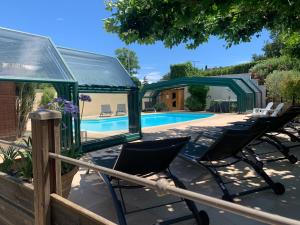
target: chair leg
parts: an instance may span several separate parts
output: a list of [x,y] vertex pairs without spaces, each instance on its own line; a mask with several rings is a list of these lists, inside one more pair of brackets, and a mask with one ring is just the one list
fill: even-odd
[[260,165],[258,165],[245,157],[240,158],[246,163],[252,167],[256,172],[259,175],[263,178],[268,185],[274,192],[274,193],[278,195],[282,195],[285,191],[285,186],[280,183],[275,183],[264,170]]
[[299,160],[293,155],[289,154],[289,148],[281,143],[277,138],[271,135],[267,134],[265,134],[265,138],[266,137],[276,143],[279,147],[279,149],[278,149],[290,162],[291,163],[293,164],[297,162]]
[[[189,209],[192,213],[196,221],[197,225],[208,225],[209,223],[209,217],[206,212],[202,210],[200,211],[199,212],[196,205],[193,201],[185,199],[184,200]],[[187,189],[183,183],[175,176],[169,172],[168,174],[170,178],[174,181],[176,187],[182,188],[183,189]]]
[[283,129],[281,129],[280,132],[281,133],[285,134],[290,137],[291,141],[294,142],[300,142],[300,138],[289,132]]
[[228,189],[227,189],[226,185],[221,177],[221,176],[217,170],[213,167],[202,164],[200,165],[202,165],[212,174],[216,182],[222,191],[223,193],[222,199],[227,201],[234,202],[233,197],[234,196],[230,194]]
[[127,225],[127,224],[124,211],[123,210],[121,203],[117,196],[115,191],[111,183],[109,178],[104,174],[100,174],[100,175],[107,186],[110,192],[116,212],[118,219],[118,224],[121,225]]

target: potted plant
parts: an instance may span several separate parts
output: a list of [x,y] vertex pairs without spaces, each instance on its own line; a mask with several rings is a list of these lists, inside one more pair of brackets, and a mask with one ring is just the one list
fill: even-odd
[[[24,181],[32,183],[33,176],[32,171],[32,156],[31,152],[23,150],[21,147],[9,146],[6,149],[0,146],[0,158],[2,158],[2,162],[0,165],[0,171],[1,171],[13,176],[18,177]],[[66,163],[62,162],[62,196],[67,198],[71,189],[72,182],[75,175],[79,170],[78,166],[71,165]],[[74,119],[78,119],[79,112],[78,107],[71,102],[66,100],[62,98],[55,98],[52,103],[48,103],[47,108],[57,110],[64,114],[70,114]],[[73,148],[66,150],[61,148],[61,154],[69,157],[79,159],[82,155],[80,149]],[[32,140],[30,136],[28,139],[23,139],[21,143],[18,144],[24,144],[24,147],[32,147]],[[81,101],[91,101],[86,97],[81,97]],[[66,125],[62,123],[62,129],[66,129]]]

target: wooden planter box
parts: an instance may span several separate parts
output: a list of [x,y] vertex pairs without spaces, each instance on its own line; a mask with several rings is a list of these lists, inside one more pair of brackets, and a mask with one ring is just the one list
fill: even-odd
[[[0,172],[0,225],[34,225],[34,193],[33,186],[7,174]],[[116,225],[116,224],[77,205],[62,197],[55,194],[50,194],[51,204],[51,225]]]
[[[68,198],[70,191],[71,191],[72,183],[74,177],[78,171],[79,170],[78,166],[75,166],[72,170],[65,174],[61,176],[62,184],[62,197],[67,198]],[[14,170],[18,170],[16,169],[22,164],[22,160],[23,159],[19,158],[18,159],[17,158],[13,167]],[[28,183],[31,185],[31,184],[29,181]],[[25,183],[27,183],[26,180]]]

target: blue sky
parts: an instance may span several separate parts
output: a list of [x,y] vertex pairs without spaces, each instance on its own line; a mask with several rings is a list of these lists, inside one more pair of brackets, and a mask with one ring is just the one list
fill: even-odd
[[245,43],[226,49],[224,41],[216,38],[211,38],[208,43],[202,45],[194,50],[188,50],[182,45],[169,49],[165,48],[161,42],[154,45],[140,45],[134,44],[127,46],[114,34],[108,33],[104,30],[102,20],[110,15],[105,9],[103,0],[74,1],[68,0],[51,0],[46,1],[36,0],[1,0],[0,26],[32,33],[48,36],[52,38],[56,45],[95,52],[107,55],[114,55],[114,50],[121,47],[127,47],[135,51],[139,57],[141,69],[138,75],[141,80],[146,74],[148,81],[156,81],[163,75],[169,71],[169,65],[189,61],[193,61],[196,66],[202,68],[206,65],[209,67],[232,65],[249,61],[254,53],[259,54],[265,41],[269,39],[269,35],[267,31],[262,32],[260,38],[255,38],[249,43]]

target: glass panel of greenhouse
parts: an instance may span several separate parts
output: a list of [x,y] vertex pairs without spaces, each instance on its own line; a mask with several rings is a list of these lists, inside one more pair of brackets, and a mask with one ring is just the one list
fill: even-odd
[[71,70],[78,83],[80,87],[85,85],[90,86],[95,86],[124,87],[135,87],[135,85],[131,79],[127,72],[124,68],[116,58],[97,54],[70,49],[62,48],[58,48],[63,58]]
[[75,82],[73,77],[68,70],[62,60],[49,38],[20,32],[1,28],[0,31],[0,79],[13,80],[43,81],[64,82],[66,81]]
[[81,131],[82,151],[91,151],[113,143],[120,143],[128,140],[128,137],[134,134],[139,138],[139,119],[138,96],[138,90],[128,73],[116,58],[88,52],[64,48],[57,48],[64,61],[70,70],[72,74],[78,82],[79,92],[90,96],[91,101],[80,104],[80,111],[82,112]]

